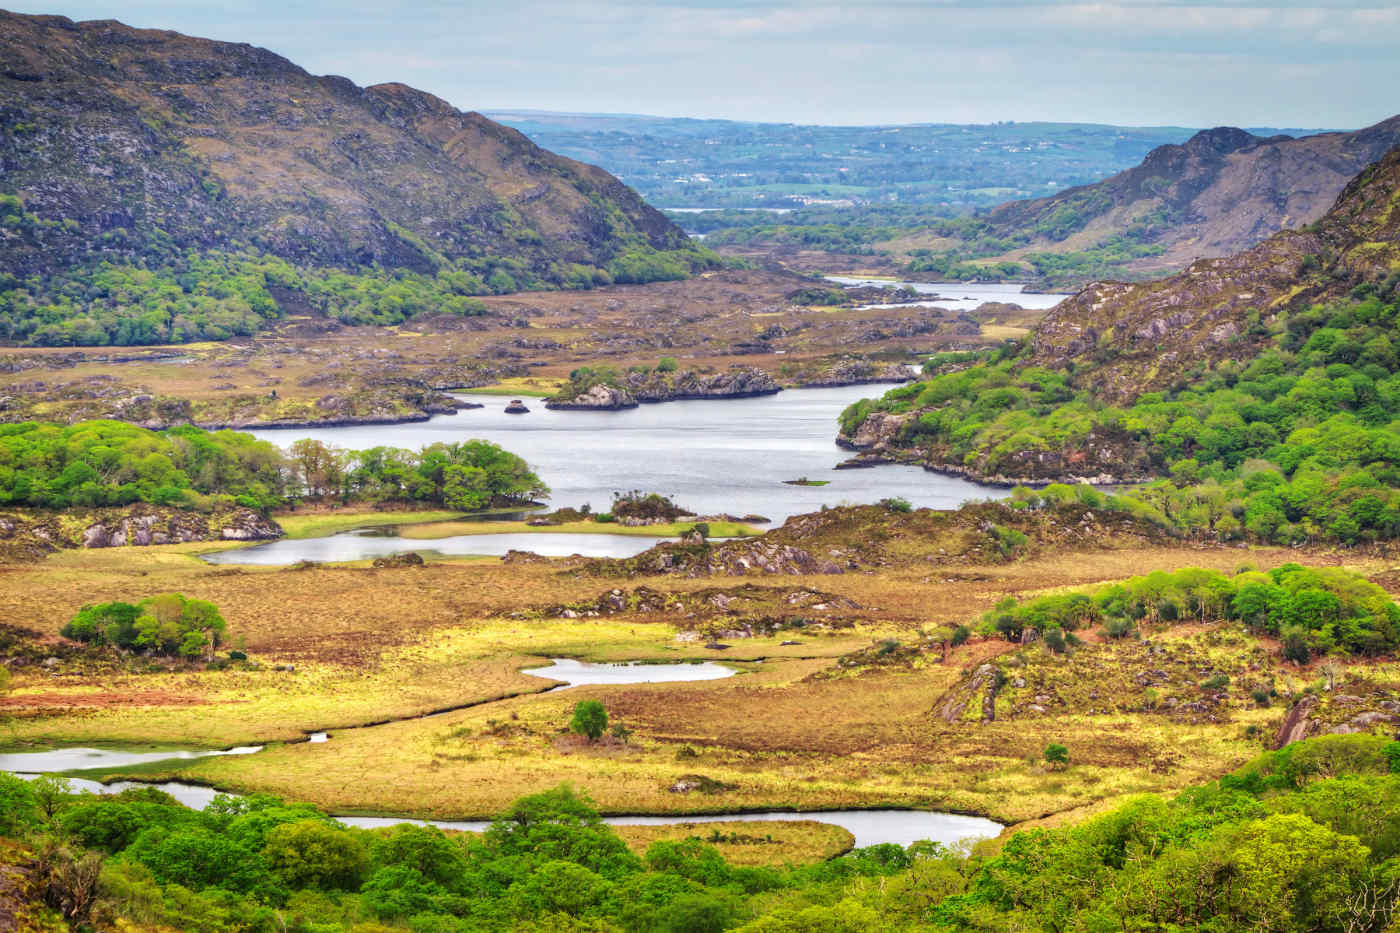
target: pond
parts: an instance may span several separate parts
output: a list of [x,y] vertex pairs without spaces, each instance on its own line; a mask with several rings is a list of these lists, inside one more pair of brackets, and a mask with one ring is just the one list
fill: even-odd
[[[875,385],[820,389],[792,389],[770,396],[742,399],[675,401],[620,411],[549,411],[540,400],[528,399],[529,415],[505,414],[506,397],[461,395],[486,406],[409,424],[256,430],[250,433],[284,447],[305,436],[347,449],[362,449],[382,445],[416,448],[433,443],[483,438],[522,456],[552,489],[551,505],[608,509],[614,493],[636,489],[670,495],[677,503],[700,514],[762,515],[780,523],[790,516],[819,510],[824,505],[872,503],[886,497],[902,497],[916,506],[951,509],[968,500],[1003,496],[1006,491],[906,466],[836,471],[834,467],[851,455],[834,444],[840,412],[861,398],[882,395],[891,386]],[[784,482],[805,477],[830,481],[826,486],[787,486]]]
[[737,670],[712,662],[651,664],[646,662],[598,663],[559,658],[551,660],[550,666],[522,669],[521,673],[565,682],[568,687],[587,685],[611,685],[714,680],[733,676]]
[[578,554],[588,557],[624,558],[633,556],[671,538],[602,534],[534,532],[464,535],[434,539],[415,539],[386,534],[383,529],[365,529],[316,538],[281,539],[249,547],[213,552],[202,556],[205,561],[216,564],[244,564],[271,566],[287,566],[301,561],[332,562],[362,560],[411,551],[444,556],[500,556],[513,549],[554,557]]

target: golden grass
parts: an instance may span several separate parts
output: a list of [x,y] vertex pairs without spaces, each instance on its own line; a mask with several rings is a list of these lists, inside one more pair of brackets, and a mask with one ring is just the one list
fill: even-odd
[[660,826],[621,825],[612,827],[634,852],[642,855],[651,843],[662,840],[675,841],[695,838],[715,846],[731,865],[770,866],[794,865],[823,861],[850,851],[854,844],[854,836],[844,828],[811,820],[767,822],[723,821],[700,823],[682,823]]
[[[439,564],[392,570],[321,568],[300,571],[212,568],[193,556],[207,545],[60,552],[37,564],[0,567],[0,618],[52,634],[84,603],[176,590],[215,602],[263,669],[61,677],[19,671],[10,703],[12,742],[168,742],[213,746],[278,741],[261,754],[188,762],[177,775],[234,790],[273,792],[333,809],[453,818],[491,816],[519,796],[571,781],[611,813],[725,812],[736,809],[907,806],[985,813],[1006,821],[1035,819],[1146,791],[1171,791],[1233,768],[1261,750],[1247,727],[1275,728],[1282,709],[1231,709],[1228,721],[1191,724],[1148,712],[1093,714],[1079,708],[991,723],[945,723],[930,713],[939,697],[1002,643],[972,641],[941,664],[817,677],[840,655],[932,625],[971,619],[1001,598],[1101,583],[1157,568],[1271,566],[1290,560],[1339,563],[1354,557],[1269,549],[1152,548],[1052,555],[1034,561],[815,577],[600,580],[560,572],[567,565]],[[570,619],[549,617],[542,608],[592,600],[614,587],[646,586],[681,595],[748,582],[776,588],[813,588],[854,599],[862,608],[841,612],[853,626],[734,640],[722,655],[681,637],[681,629],[726,625],[726,617],[667,612]],[[550,684],[518,670],[551,655],[601,660],[712,658],[735,663],[744,673],[718,681],[571,689],[531,695]],[[573,703],[594,696],[634,734],[628,743],[585,744],[564,731]],[[714,795],[671,793],[671,784],[686,774],[701,774],[737,787]],[[1049,773],[1032,761],[1051,740],[1070,746],[1073,766]],[[354,726],[480,702],[433,718]],[[306,732],[329,729],[334,736],[324,745],[292,741]],[[1354,565],[1373,574],[1390,568],[1386,560],[1370,559]],[[1223,659],[1237,648],[1223,642],[1209,649]],[[271,671],[273,663],[295,664],[294,673]]]
[[442,522],[460,518],[465,512],[448,510],[380,510],[361,508],[348,508],[331,510],[275,514],[273,518],[280,524],[289,539],[301,539],[321,537],[352,529],[404,524]]

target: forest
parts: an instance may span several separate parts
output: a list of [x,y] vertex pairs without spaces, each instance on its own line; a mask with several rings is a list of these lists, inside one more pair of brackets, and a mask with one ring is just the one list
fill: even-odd
[[[64,778],[21,779],[0,773],[0,832],[31,848],[44,899],[74,925],[127,923],[224,933],[414,930],[432,933],[502,930],[799,933],[865,933],[870,930],[1031,931],[1187,930],[1351,933],[1384,930],[1394,912],[1400,877],[1400,744],[1375,735],[1323,736],[1262,755],[1230,775],[1170,797],[1144,794],[1071,826],[1017,831],[1002,843],[877,845],[814,864],[775,868],[734,866],[702,837],[654,842],[640,855],[630,851],[585,797],[565,786],[518,800],[482,833],[458,833],[409,824],[371,831],[347,827],[315,808],[262,795],[218,798],[201,811],[188,810],[156,788],[129,789],[107,797],[73,793]],[[1053,753],[1058,768],[1073,768],[1072,748]]]

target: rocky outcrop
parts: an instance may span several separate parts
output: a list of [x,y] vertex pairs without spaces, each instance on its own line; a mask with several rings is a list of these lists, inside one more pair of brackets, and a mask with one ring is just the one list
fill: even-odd
[[424,565],[424,559],[417,552],[409,552],[383,556],[373,559],[372,567],[378,569],[390,569],[412,567],[420,567]]
[[953,723],[964,719],[973,702],[980,699],[980,720],[985,723],[995,721],[995,702],[1003,681],[1002,671],[995,664],[985,663],[974,670],[971,676],[950,690],[934,705],[933,713],[945,722]]
[[830,388],[869,384],[901,384],[916,379],[920,373],[916,367],[906,363],[893,363],[883,364],[863,358],[848,358],[837,361],[818,371],[804,374],[796,380],[796,384],[806,388]]
[[546,408],[553,410],[619,410],[638,407],[638,401],[626,390],[606,385],[601,384],[593,386],[583,393],[572,398],[566,399],[555,397],[545,401]]
[[837,445],[847,449],[872,453],[888,453],[897,446],[906,425],[916,418],[916,413],[912,412],[898,414],[878,411],[870,414],[857,425],[854,432],[849,433],[843,428],[837,438]]
[[258,541],[280,538],[284,532],[277,523],[250,509],[237,507],[205,512],[139,504],[127,508],[73,509],[62,512],[25,511],[0,514],[0,553],[12,557],[66,548],[98,548],[159,545],[205,541]]
[[789,575],[841,574],[844,568],[834,562],[816,557],[807,550],[762,538],[734,541],[719,545],[663,544],[627,560],[595,561],[587,566],[596,575],[674,574],[690,577],[713,576],[742,576],[750,574]]
[[575,395],[562,394],[548,400],[545,407],[558,410],[616,410],[635,407],[640,403],[656,403],[681,400],[744,398],[778,393],[782,389],[768,373],[753,367],[735,366],[728,371],[706,374],[690,371],[668,372],[654,370],[646,372],[630,372],[618,377],[617,382],[596,384]]
[[736,366],[724,372],[705,374],[689,371],[666,374],[654,371],[649,374],[628,374],[625,387],[641,402],[659,402],[692,399],[741,398],[775,394],[782,389],[768,373],[753,367]]

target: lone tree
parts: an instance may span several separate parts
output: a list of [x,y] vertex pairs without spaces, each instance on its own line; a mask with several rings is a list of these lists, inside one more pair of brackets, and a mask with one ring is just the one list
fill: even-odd
[[596,700],[586,700],[578,702],[574,709],[570,726],[573,732],[585,737],[590,741],[595,741],[602,736],[608,725],[608,715],[602,703]]
[[1048,765],[1057,770],[1067,767],[1070,759],[1069,752],[1066,746],[1056,743],[1050,743],[1044,751],[1043,756]]

